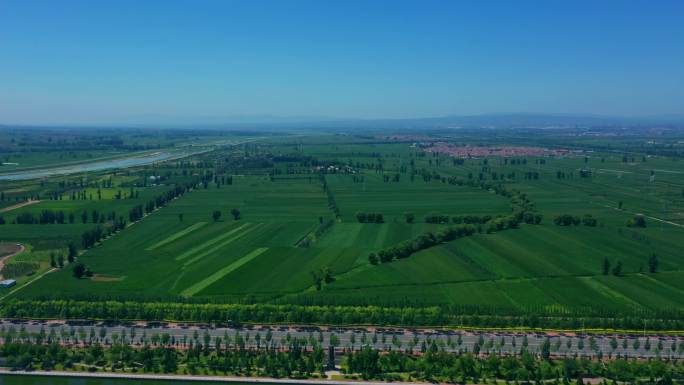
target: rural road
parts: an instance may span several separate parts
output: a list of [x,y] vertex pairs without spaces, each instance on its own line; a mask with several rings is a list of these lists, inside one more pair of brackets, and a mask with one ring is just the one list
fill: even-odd
[[[247,340],[247,346],[256,346],[256,334],[260,335],[260,345],[266,344],[268,330],[271,330],[271,342],[285,342],[289,338],[321,339],[324,347],[329,345],[331,335],[335,335],[339,341],[338,348],[372,346],[377,349],[394,348],[408,349],[413,345],[416,352],[420,350],[422,342],[434,341],[450,352],[472,351],[475,344],[482,341],[481,352],[496,351],[507,353],[515,353],[520,351],[526,336],[528,351],[539,353],[541,345],[548,338],[551,345],[551,355],[560,357],[577,355],[589,357],[595,357],[600,351],[605,357],[619,355],[634,358],[649,358],[658,356],[676,358],[684,358],[684,336],[596,335],[592,337],[588,335],[498,332],[488,331],[477,332],[473,331],[386,329],[294,327],[280,326],[256,326],[237,329],[228,327],[204,327],[195,325],[169,324],[154,327],[149,325],[139,324],[105,326],[101,323],[84,325],[71,325],[56,321],[22,321],[0,320],[0,330],[7,332],[11,330],[18,334],[23,330],[31,334],[37,334],[42,330],[49,336],[54,329],[54,335],[81,340],[88,340],[92,329],[98,341],[102,328],[105,334],[104,340],[111,342],[112,336],[124,336],[130,344],[140,344],[144,341],[150,342],[154,335],[161,336],[168,333],[172,345],[183,346],[183,341],[190,343],[195,337],[202,343],[206,331],[210,338],[210,345],[214,345],[216,336],[224,339],[226,334],[232,341],[237,333]],[[659,344],[663,350],[658,351]],[[459,335],[462,342],[459,346]],[[635,347],[635,339],[639,345]]]
[[10,254],[0,258],[0,280],[3,279],[1,272],[4,267],[5,263],[5,261],[25,251],[25,246],[21,244],[18,244],[19,248],[15,251]]
[[38,200],[28,200],[17,204],[5,207],[1,209],[0,208],[0,213],[4,213],[7,212],[23,207],[34,204],[40,203],[42,201]]
[[629,211],[624,209],[619,209],[618,207],[614,207],[609,205],[600,205],[604,207],[613,209],[613,210],[625,212],[634,215],[640,215],[645,217],[646,218],[660,222],[675,226],[684,228],[684,225],[670,221],[655,217],[641,213]]

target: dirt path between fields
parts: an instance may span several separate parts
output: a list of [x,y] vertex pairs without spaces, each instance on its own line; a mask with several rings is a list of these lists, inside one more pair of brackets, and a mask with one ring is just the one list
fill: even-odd
[[8,212],[16,209],[30,205],[36,204],[42,202],[39,200],[29,200],[24,202],[23,202],[13,205],[0,209],[0,213]]
[[678,227],[684,228],[684,225],[674,222],[655,217],[641,213],[635,212],[630,211],[607,205],[600,205],[607,208],[611,208],[617,211],[620,211],[628,213],[635,215],[640,215],[646,218]]
[[[4,267],[5,263],[8,259],[13,257],[25,251],[26,249],[24,245],[19,244],[19,249],[1,258],[0,259],[0,273]],[[3,277],[1,273],[0,276],[0,280],[4,278]]]

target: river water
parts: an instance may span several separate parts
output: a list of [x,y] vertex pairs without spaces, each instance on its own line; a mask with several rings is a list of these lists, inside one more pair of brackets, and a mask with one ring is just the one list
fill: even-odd
[[134,167],[150,164],[156,162],[177,159],[206,151],[199,149],[186,149],[175,151],[162,151],[147,155],[141,155],[108,160],[94,161],[90,163],[86,163],[37,169],[0,174],[0,181],[5,180],[25,180],[42,178],[46,177],[96,171]]

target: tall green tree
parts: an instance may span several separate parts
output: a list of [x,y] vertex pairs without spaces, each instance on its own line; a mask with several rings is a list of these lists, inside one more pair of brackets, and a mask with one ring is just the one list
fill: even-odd
[[620,261],[619,260],[613,268],[612,272],[614,276],[620,276],[622,273],[622,262]]
[[649,272],[652,273],[656,273],[658,269],[659,262],[656,254],[652,253],[648,260]]
[[219,220],[220,219],[222,214],[221,211],[217,210],[214,210],[212,214],[212,217],[215,222]]
[[78,279],[82,278],[85,274],[86,269],[84,264],[82,263],[78,263],[74,266],[73,271],[73,276]]

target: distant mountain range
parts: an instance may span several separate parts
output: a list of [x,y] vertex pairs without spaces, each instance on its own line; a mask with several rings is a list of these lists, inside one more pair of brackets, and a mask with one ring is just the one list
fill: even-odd
[[642,127],[657,127],[684,128],[684,114],[680,114],[628,117],[580,114],[501,113],[503,114],[455,115],[436,117],[393,119],[363,119],[333,118],[318,116],[284,116],[262,115],[218,116],[179,116],[147,115],[133,116],[123,119],[116,119],[107,123],[77,124],[73,125],[58,124],[63,127],[68,126],[166,128],[237,129],[313,129],[317,128],[332,129],[413,129],[476,128],[562,128],[585,127],[591,128]]
[[494,127],[498,128],[517,127],[535,127],[539,128],[570,127],[580,126],[591,127],[609,127],[624,126],[628,127],[650,125],[680,125],[684,128],[684,115],[628,117],[592,115],[557,114],[535,114],[514,113],[510,114],[494,114],[438,117],[419,119],[407,119],[394,121],[399,124],[430,127],[452,127],[456,126],[467,127]]
[[208,117],[163,119],[150,117],[137,121],[132,118],[128,124],[156,125],[180,127],[198,126],[207,127],[263,126],[278,127],[293,127],[312,128],[317,127],[338,128],[415,128],[486,127],[504,128],[509,127],[573,127],[577,126],[598,127],[610,127],[623,126],[627,127],[651,125],[675,125],[684,127],[684,114],[634,117],[605,116],[599,115],[511,113],[509,114],[456,115],[438,117],[394,119],[354,119],[332,118],[316,116],[290,116],[284,117],[268,115],[235,116],[223,117]]

